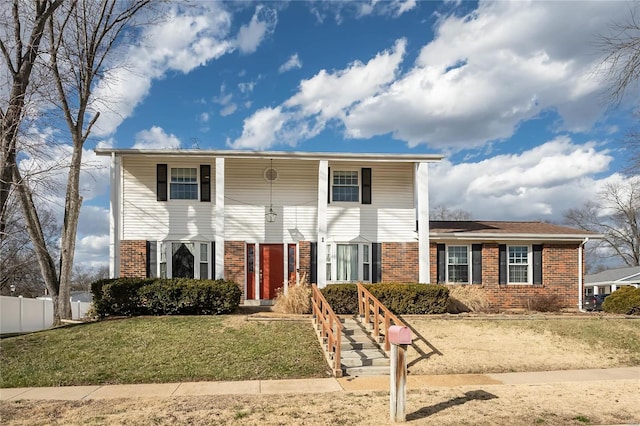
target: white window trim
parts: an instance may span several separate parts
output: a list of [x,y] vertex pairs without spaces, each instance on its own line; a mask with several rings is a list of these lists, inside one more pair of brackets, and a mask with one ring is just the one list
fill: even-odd
[[[533,253],[532,244],[527,244],[523,243],[519,244],[507,244],[506,251],[506,261],[507,285],[533,285]],[[510,247],[527,247],[527,282],[511,282],[510,272],[509,251]]]
[[[346,205],[361,204],[362,188],[362,181],[361,170],[356,168],[339,168],[333,169],[332,167],[329,178],[330,182],[329,188],[331,204],[348,204]],[[356,201],[334,201],[333,196],[334,180],[334,176],[335,172],[354,172],[357,174],[358,184],[358,192],[357,190],[358,200]]]
[[[199,165],[168,164],[168,178],[167,199],[171,201],[178,202],[187,202],[200,201],[200,188],[201,182],[200,169]],[[196,198],[192,199],[172,198],[171,196],[172,172],[171,174],[172,169],[196,169]]]
[[[445,244],[445,260],[446,258],[445,267],[445,281],[447,284],[460,285],[464,285],[471,284],[473,275],[472,267],[472,249],[471,245],[467,244]],[[468,274],[466,282],[450,282],[449,277],[449,247],[467,247],[467,258]]]
[[161,253],[164,249],[164,253],[166,262],[166,278],[168,279],[172,278],[172,243],[194,243],[194,279],[200,279],[200,244],[208,244],[208,249],[207,258],[209,279],[216,279],[212,275],[212,263],[215,259],[212,258],[212,249],[210,241],[192,240],[167,240],[163,241],[157,241],[157,247],[156,276],[160,278]]
[[[371,281],[373,271],[372,270],[373,265],[372,260],[372,243],[362,243],[350,242],[346,242],[339,242],[327,243],[328,250],[330,250],[330,256],[331,280],[327,280],[328,283],[340,284],[341,283],[351,283],[355,281],[336,280],[337,274],[337,245],[358,245],[358,276],[356,282],[363,282],[370,283]],[[368,264],[369,272],[369,280],[364,281],[364,261],[363,263],[364,253],[363,246],[369,246],[369,260]]]

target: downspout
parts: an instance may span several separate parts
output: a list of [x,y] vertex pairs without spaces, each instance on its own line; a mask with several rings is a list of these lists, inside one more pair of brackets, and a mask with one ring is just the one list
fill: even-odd
[[585,245],[590,239],[586,236],[585,239],[581,242],[579,246],[578,257],[578,285],[579,289],[578,310],[580,312],[587,312],[583,308],[583,298],[584,294],[583,287],[583,249]]

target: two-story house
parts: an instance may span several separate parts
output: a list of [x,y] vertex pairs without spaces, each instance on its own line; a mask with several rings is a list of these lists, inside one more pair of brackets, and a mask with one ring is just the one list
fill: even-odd
[[[526,307],[525,297],[550,292],[560,295],[567,307],[576,306],[583,273],[582,246],[589,233],[541,223],[483,222],[429,223],[429,197],[428,164],[442,159],[440,155],[415,154],[320,153],[182,150],[96,149],[98,155],[111,155],[110,276],[221,278],[233,280],[242,288],[245,303],[259,303],[273,299],[278,289],[297,283],[303,278],[322,287],[328,284],[347,282],[431,282],[480,284],[486,289],[496,307]],[[555,269],[561,271],[562,279],[556,279]]]

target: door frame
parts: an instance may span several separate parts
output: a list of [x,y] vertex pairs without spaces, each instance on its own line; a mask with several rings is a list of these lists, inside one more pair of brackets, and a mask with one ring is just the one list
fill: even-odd
[[[246,241],[245,244],[245,301],[253,301],[254,303],[264,301],[269,301],[274,299],[264,299],[262,294],[260,278],[261,260],[262,246],[267,245],[281,245],[283,249],[283,269],[284,291],[287,292],[290,285],[296,285],[299,281],[299,256],[300,254],[298,242],[266,243],[262,242]],[[289,279],[288,250],[291,245],[295,246],[295,257],[294,262],[295,282],[291,283]],[[249,279],[249,246],[253,246],[254,250],[254,265],[253,280]],[[251,283],[253,281],[253,299],[246,298],[250,293],[248,287]]]

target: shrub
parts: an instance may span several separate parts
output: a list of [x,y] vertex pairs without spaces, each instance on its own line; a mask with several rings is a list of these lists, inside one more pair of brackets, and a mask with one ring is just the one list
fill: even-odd
[[617,290],[607,297],[605,299],[602,305],[602,309],[606,312],[611,313],[631,315],[640,315],[640,288],[636,288],[625,286]]
[[559,297],[556,295],[553,294],[549,295],[537,295],[528,300],[529,310],[540,312],[558,312],[562,309],[562,304]]
[[376,298],[395,314],[437,314],[446,313],[449,291],[447,287],[440,285],[422,284],[383,283],[381,284],[374,284],[365,286]]
[[289,287],[286,295],[282,289],[279,289],[273,306],[273,311],[281,313],[298,314],[307,314],[311,313],[311,303],[312,291],[311,286],[307,284],[306,274],[303,274],[299,284]]
[[218,314],[229,313],[235,310],[239,305],[241,297],[241,291],[234,282],[222,280],[166,279],[152,279],[120,278],[122,279],[102,280],[92,283],[92,291],[94,295],[94,305],[96,313],[99,317],[111,316],[162,315],[189,314]]
[[448,313],[456,314],[464,312],[486,312],[489,308],[489,303],[486,297],[486,294],[480,286],[472,285],[453,285],[448,286],[449,292],[449,296],[447,308]]
[[356,314],[358,311],[357,296],[357,288],[356,284],[331,284],[320,290],[325,298],[336,314]]
[[[382,283],[380,284],[364,285],[376,298],[395,314],[434,314],[446,312],[449,291],[446,287],[438,285],[421,284]],[[358,312],[357,299],[357,288],[355,284],[336,284],[325,287],[322,292],[336,314],[354,314]]]

